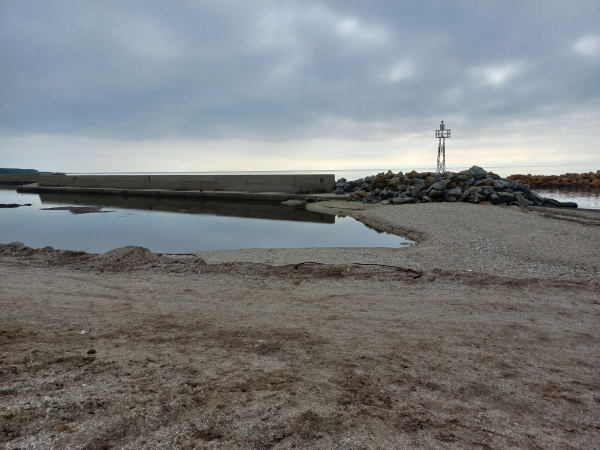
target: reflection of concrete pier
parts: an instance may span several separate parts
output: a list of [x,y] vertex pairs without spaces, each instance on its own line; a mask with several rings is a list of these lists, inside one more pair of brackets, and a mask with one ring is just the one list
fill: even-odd
[[113,208],[175,212],[187,214],[202,214],[246,218],[307,222],[313,222],[331,224],[335,223],[335,216],[282,205],[278,203],[262,202],[219,201],[202,199],[196,199],[169,197],[165,198],[109,196],[76,194],[72,193],[54,193],[40,192],[39,196],[43,204],[60,204],[98,206]]

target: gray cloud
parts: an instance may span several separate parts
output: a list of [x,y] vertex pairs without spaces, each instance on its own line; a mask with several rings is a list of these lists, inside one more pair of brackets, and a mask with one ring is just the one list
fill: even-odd
[[506,122],[548,124],[574,114],[591,121],[600,99],[599,1],[593,0],[573,3],[560,1],[446,2],[349,1],[341,2],[279,1],[163,2],[5,0],[0,5],[0,130],[3,136],[54,135],[128,140],[155,139],[240,139],[287,140],[315,138],[380,140],[431,129],[439,118],[455,119],[464,136],[475,137]]

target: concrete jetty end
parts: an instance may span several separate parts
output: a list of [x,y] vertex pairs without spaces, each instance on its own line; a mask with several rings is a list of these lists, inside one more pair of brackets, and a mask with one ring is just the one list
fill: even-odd
[[0,174],[0,185],[21,185],[39,182],[40,178],[45,175],[38,173],[17,173],[13,174]]
[[[184,197],[222,199],[278,201],[293,199],[303,199],[313,193],[331,193],[335,185],[335,174],[286,174],[284,175],[40,175],[36,183],[19,186],[16,190],[23,192],[79,193],[109,195],[124,195],[154,197]],[[4,176],[0,175],[0,183]]]

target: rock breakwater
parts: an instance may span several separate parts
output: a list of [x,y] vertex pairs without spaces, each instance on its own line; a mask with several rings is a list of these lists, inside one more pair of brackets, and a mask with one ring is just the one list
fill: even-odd
[[405,174],[403,172],[395,173],[391,171],[384,173],[351,181],[342,178],[336,181],[335,194],[350,194],[348,201],[358,201],[368,204],[377,203],[398,205],[414,203],[445,202],[464,202],[493,205],[527,206],[568,207],[576,208],[578,204],[571,202],[560,202],[556,200],[539,196],[531,190],[531,185],[507,178],[503,178],[493,172],[489,172],[478,166],[474,166],[469,169],[459,172],[445,172],[439,176],[431,172],[420,172],[412,171]]
[[511,175],[507,178],[512,181],[518,181],[519,183],[528,184],[531,186],[593,186],[600,187],[600,169],[599,171],[578,174],[576,173],[568,173],[560,175],[551,175],[547,176],[543,175],[534,175],[528,174],[526,175],[520,174]]

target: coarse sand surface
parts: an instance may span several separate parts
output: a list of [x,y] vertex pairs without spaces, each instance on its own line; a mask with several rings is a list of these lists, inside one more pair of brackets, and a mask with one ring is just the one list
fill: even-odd
[[320,211],[353,216],[377,229],[411,237],[417,244],[405,249],[262,249],[175,255],[154,253],[138,247],[127,247],[98,255],[47,248],[34,250],[17,243],[0,245],[0,449],[410,449],[417,448],[440,449],[596,449],[600,440],[600,212],[449,204],[372,206],[340,202],[319,202],[308,207]]

